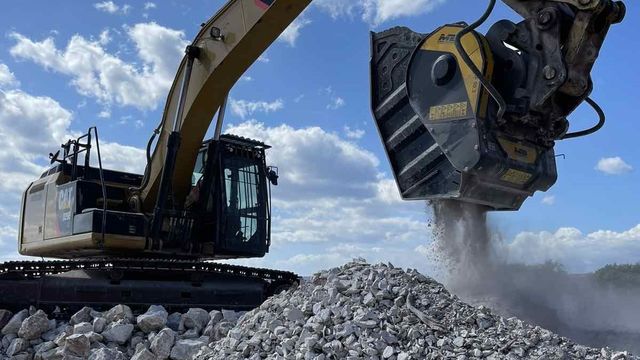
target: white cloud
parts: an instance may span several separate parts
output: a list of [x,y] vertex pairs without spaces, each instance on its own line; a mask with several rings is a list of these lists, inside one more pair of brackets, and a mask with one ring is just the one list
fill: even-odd
[[401,197],[395,180],[391,179],[383,179],[378,181],[377,186],[377,198],[381,201],[387,204],[397,204],[403,201]]
[[329,103],[327,104],[326,108],[330,110],[336,110],[346,105],[346,101],[341,97],[337,95],[331,86],[328,87],[323,89],[319,92],[326,94],[329,98]]
[[16,32],[9,35],[17,42],[9,51],[15,58],[33,61],[47,69],[70,76],[72,85],[80,95],[94,98],[101,103],[109,105],[132,106],[141,109],[155,109],[160,101],[164,100],[167,92],[173,81],[175,71],[180,60],[187,42],[183,32],[163,27],[153,22],[137,24],[127,29],[127,34],[136,47],[138,57],[141,61],[141,66],[126,62],[118,57],[107,52],[103,46],[104,37],[97,41],[86,38],[80,35],[74,35],[64,49],[57,48],[53,38],[47,38],[41,41],[34,41]]
[[556,200],[556,197],[553,195],[545,195],[541,201],[542,204],[547,205],[554,205]]
[[317,6],[324,11],[330,15],[331,17],[336,18],[343,16],[353,16],[355,13],[363,10],[364,4],[368,1],[360,0],[316,0],[312,3]]
[[158,7],[156,4],[157,3],[151,2],[150,1],[145,3],[144,4],[144,12],[142,13],[142,17],[146,18],[145,19],[149,17],[149,15],[148,11],[151,10],[152,10]]
[[97,10],[112,14],[120,13],[125,14],[126,14],[130,11],[131,7],[130,5],[126,4],[122,6],[120,6],[116,4],[112,1],[103,1],[98,3],[94,3],[94,6]]
[[[32,161],[39,156],[46,155],[49,151],[58,146],[65,136],[71,121],[72,116],[71,112],[65,109],[56,101],[48,97],[33,96],[20,90],[11,90],[9,91],[0,91],[0,126],[1,130],[0,135],[1,141],[6,147],[1,156],[6,156],[8,149],[19,149],[20,154],[16,160],[19,164],[22,160]],[[11,158],[2,163],[8,166],[12,164]],[[21,169],[17,164],[13,163],[16,169]]]
[[110,13],[115,13],[119,10],[119,6],[118,6],[112,1],[102,1],[104,2],[96,3],[95,2],[94,7],[99,10],[102,11]]
[[295,46],[296,41],[300,35],[300,31],[307,25],[311,24],[311,20],[310,20],[302,16],[294,20],[282,33],[277,40],[287,43],[291,47]]
[[336,110],[344,106],[346,103],[344,99],[338,96],[333,96],[335,97],[332,97],[329,104],[327,105],[327,109],[332,110]]
[[230,98],[229,102],[230,104],[232,113],[244,119],[258,112],[263,113],[267,113],[276,111],[280,110],[284,107],[284,103],[282,99],[278,99],[271,102],[261,101],[256,101],[238,100]]
[[415,16],[424,14],[430,12],[437,6],[444,2],[444,0],[315,0],[314,4],[334,18],[345,16],[351,17],[358,16],[364,21],[374,26],[378,25],[384,22],[405,16]]
[[0,63],[0,88],[12,88],[18,86],[19,86],[19,83],[16,79],[13,73],[11,72],[6,64]]
[[360,139],[365,135],[365,131],[361,129],[352,129],[348,126],[345,126],[344,129],[345,136],[350,139],[354,139],[355,140]]
[[104,29],[100,34],[99,39],[99,43],[104,46],[110,43],[112,39],[110,35],[110,33],[109,29]]
[[599,160],[595,168],[597,170],[610,175],[619,175],[631,172],[633,169],[633,167],[625,162],[621,157],[611,157],[607,158],[603,158]]
[[117,170],[137,174],[143,174],[146,163],[146,155],[144,150],[135,147],[123,145],[112,142],[100,142],[101,151],[101,155],[103,162],[103,166],[108,169]]
[[104,119],[110,118],[111,117],[111,113],[108,109],[104,109],[98,113],[98,117]]
[[561,262],[570,272],[586,272],[595,270],[607,264],[616,263],[635,263],[640,262],[640,224],[630,229],[620,232],[605,230],[601,230],[586,234],[575,228],[571,227],[561,228],[554,232],[524,232],[517,235],[512,243],[505,246],[510,260],[527,264],[536,264],[551,260]]
[[251,76],[246,76],[246,75],[241,77],[241,81],[248,82],[250,82],[254,80]]
[[257,62],[268,63],[270,62],[270,58],[268,57],[266,53],[264,53],[257,58]]

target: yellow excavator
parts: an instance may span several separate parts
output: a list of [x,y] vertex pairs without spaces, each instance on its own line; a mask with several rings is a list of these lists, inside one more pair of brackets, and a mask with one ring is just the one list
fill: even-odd
[[[296,275],[288,272],[219,264],[208,260],[262,257],[269,251],[271,222],[270,187],[278,183],[277,169],[268,166],[265,152],[270,146],[259,141],[221,133],[228,93],[244,72],[312,1],[308,0],[231,0],[206,22],[187,49],[167,98],[162,120],[147,145],[147,167],[141,175],[103,169],[97,129],[91,128],[82,136],[67,141],[57,153],[50,154],[52,166],[24,191],[19,224],[19,251],[21,255],[63,259],[54,261],[23,261],[0,264],[0,307],[11,308],[32,304],[42,307],[58,306],[70,310],[87,304],[98,308],[124,303],[140,307],[158,303],[170,308],[193,307],[251,309],[267,297],[299,281]],[[371,34],[371,103],[373,116],[402,197],[407,200],[448,199],[479,204],[493,210],[516,210],[536,191],[549,189],[557,179],[554,146],[558,140],[588,135],[604,125],[604,112],[588,97],[592,89],[590,73],[610,26],[624,19],[625,7],[619,0],[502,0],[524,18],[523,22],[499,21],[484,35],[474,31],[488,18],[497,1],[490,0],[486,13],[473,24],[451,23],[426,34],[399,27]],[[571,131],[567,118],[584,100],[595,108],[601,120],[588,130]],[[215,119],[214,138],[204,141],[205,134]]]

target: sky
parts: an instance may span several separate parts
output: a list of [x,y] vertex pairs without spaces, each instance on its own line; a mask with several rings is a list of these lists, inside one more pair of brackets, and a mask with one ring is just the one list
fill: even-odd
[[[231,91],[225,131],[266,141],[273,146],[267,162],[280,168],[280,185],[273,190],[273,244],[266,258],[243,261],[247,265],[292,270],[304,275],[343,263],[355,257],[429,271],[433,266],[429,256],[432,243],[428,207],[422,202],[401,202],[369,109],[369,31],[378,31],[402,25],[426,34],[444,23],[474,20],[484,12],[485,1],[455,0],[316,0],[279,38],[244,75]],[[18,211],[22,191],[48,166],[48,157],[63,141],[98,125],[106,167],[141,173],[145,166],[143,148],[162,114],[165,99],[184,49],[203,23],[223,5],[223,0],[163,1],[57,1],[31,0],[4,4],[0,17],[0,135],[4,148],[0,155],[0,259],[16,259]],[[491,227],[501,240],[500,252],[510,261],[537,263],[552,260],[561,262],[569,272],[589,272],[609,263],[640,263],[640,205],[640,152],[636,149],[640,130],[635,107],[639,100],[640,71],[636,56],[640,26],[640,4],[629,0],[626,22],[612,28],[593,72],[595,89],[592,95],[606,111],[609,123],[598,133],[587,138],[565,141],[557,144],[559,180],[549,192],[536,194],[517,212],[490,214]],[[576,129],[586,127],[597,119],[585,105],[570,117]],[[505,18],[517,21],[517,15],[499,2],[487,25]]]

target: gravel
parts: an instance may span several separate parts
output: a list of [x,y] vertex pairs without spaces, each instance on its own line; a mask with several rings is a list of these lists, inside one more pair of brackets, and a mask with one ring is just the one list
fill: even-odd
[[494,314],[487,307],[472,307],[462,302],[434,280],[413,270],[404,271],[389,264],[370,265],[362,260],[356,260],[348,264],[317,274],[297,288],[268,299],[258,308],[244,315],[226,337],[209,345],[212,352],[200,355],[199,359],[363,359],[548,359],[637,359],[629,354],[608,349],[594,349],[576,344],[545,329],[527,324],[517,318],[504,318]]
[[413,270],[406,271],[388,264],[370,265],[359,259],[343,266],[318,273],[298,287],[284,292],[267,300],[258,308],[246,313],[222,310],[189,309],[186,313],[169,313],[161,306],[153,306],[136,317],[127,305],[119,305],[103,313],[85,307],[66,321],[51,320],[43,311],[32,308],[14,314],[0,309],[0,320],[4,325],[1,330],[0,359],[48,360],[75,359],[105,360],[270,359],[388,359],[397,360],[420,359],[600,359],[612,360],[639,359],[628,353],[605,348],[597,349],[582,346],[542,328],[530,325],[516,318],[502,318],[483,306],[475,307],[465,304],[434,280]]

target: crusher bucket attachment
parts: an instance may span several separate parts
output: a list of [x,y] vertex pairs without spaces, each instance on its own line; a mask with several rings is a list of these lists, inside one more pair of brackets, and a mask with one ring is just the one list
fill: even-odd
[[[493,210],[517,210],[528,197],[538,190],[545,191],[555,183],[557,174],[553,147],[545,147],[512,134],[500,131],[494,122],[495,106],[468,66],[462,61],[454,43],[455,35],[464,28],[464,24],[445,25],[428,35],[414,32],[407,28],[399,27],[377,33],[371,33],[371,90],[372,112],[402,198],[406,200],[424,200],[451,199],[483,205]],[[494,62],[489,45],[483,36],[473,32],[462,37],[463,46],[478,69],[488,78],[492,77]]]

